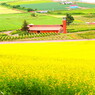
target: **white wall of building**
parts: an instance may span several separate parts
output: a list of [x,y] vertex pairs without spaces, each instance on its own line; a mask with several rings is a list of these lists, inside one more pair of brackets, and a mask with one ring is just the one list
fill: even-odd
[[80,0],[83,2],[94,3],[95,3],[95,0]]

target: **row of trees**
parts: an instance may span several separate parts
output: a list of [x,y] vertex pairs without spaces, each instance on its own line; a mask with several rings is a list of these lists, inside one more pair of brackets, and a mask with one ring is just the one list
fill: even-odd
[[8,7],[17,9],[24,10],[29,12],[30,11],[36,11],[37,9],[28,8],[22,7],[19,5],[12,5],[5,3],[1,3],[0,5],[2,5]]

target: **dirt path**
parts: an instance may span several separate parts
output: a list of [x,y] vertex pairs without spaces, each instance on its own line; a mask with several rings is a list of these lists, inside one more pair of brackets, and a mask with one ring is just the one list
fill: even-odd
[[0,42],[0,44],[9,44],[22,43],[44,43],[57,42],[68,42],[81,41],[95,41],[95,39],[83,39],[79,40],[57,40],[45,41],[10,41]]
[[[45,15],[53,17],[60,18],[67,17],[64,15],[59,15],[47,14],[42,14]],[[81,17],[81,15],[74,15],[74,17]]]
[[10,36],[12,35],[10,33],[13,31],[7,31],[5,32],[0,32],[2,34],[6,34]]

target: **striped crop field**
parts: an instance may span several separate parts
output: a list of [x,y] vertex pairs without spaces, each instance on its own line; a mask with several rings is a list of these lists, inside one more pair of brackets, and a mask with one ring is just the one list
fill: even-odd
[[12,13],[10,14],[15,13],[23,13],[20,11],[11,9],[4,7],[0,6],[0,14],[8,14]]
[[87,3],[78,3],[78,6],[88,8],[95,8],[95,4]]
[[[56,10],[66,10],[71,9],[69,7],[71,6],[69,5],[60,4],[59,2],[47,2],[45,3],[39,3],[31,4],[33,3],[27,4],[28,3],[24,4],[20,4],[21,7],[30,8],[41,10],[54,10],[52,11]],[[90,8],[95,8],[95,4],[81,3],[77,3],[77,4],[80,8],[78,9],[83,8],[87,9]],[[65,11],[63,11],[63,12],[64,12]]]
[[8,44],[0,44],[0,94],[3,95],[95,95],[95,56],[94,58],[95,50],[95,41],[78,41],[76,42],[55,42],[49,43],[51,42],[45,43],[28,43]]
[[21,7],[30,8],[41,10],[54,10],[52,11],[57,10],[62,10],[70,8],[69,7],[69,5],[63,5],[57,2],[50,2],[48,3],[44,3],[30,4],[22,4],[20,5]]

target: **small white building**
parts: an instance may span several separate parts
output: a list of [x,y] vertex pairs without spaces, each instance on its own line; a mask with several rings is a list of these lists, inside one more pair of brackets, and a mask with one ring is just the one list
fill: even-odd
[[61,2],[61,4],[74,4],[71,2]]

